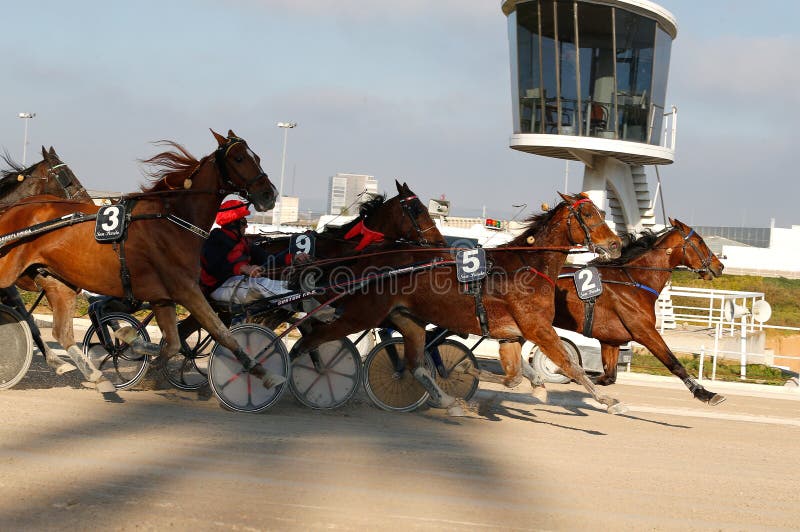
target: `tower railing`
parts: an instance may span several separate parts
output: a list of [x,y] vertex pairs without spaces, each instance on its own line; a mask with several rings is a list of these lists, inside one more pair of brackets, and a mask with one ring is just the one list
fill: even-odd
[[664,133],[662,137],[662,147],[675,151],[677,127],[677,107],[673,105],[670,112],[664,113]]

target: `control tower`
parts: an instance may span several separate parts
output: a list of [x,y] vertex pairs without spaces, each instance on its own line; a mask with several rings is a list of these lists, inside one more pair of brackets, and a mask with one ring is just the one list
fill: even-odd
[[508,18],[512,87],[513,133],[510,139],[510,148],[534,154],[583,162],[585,166],[583,188],[598,206],[607,208],[607,214],[619,230],[638,230],[656,224],[644,166],[671,164],[674,160],[677,109],[665,107],[671,45],[677,34],[677,24],[673,15],[655,3],[645,0],[502,0],[502,9]]

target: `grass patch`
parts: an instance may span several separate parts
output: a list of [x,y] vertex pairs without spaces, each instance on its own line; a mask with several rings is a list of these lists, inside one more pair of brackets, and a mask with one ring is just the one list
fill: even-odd
[[[736,382],[742,382],[783,386],[787,378],[780,369],[760,364],[746,364],[746,380],[740,379],[740,365],[736,361],[717,359],[716,380]],[[672,376],[671,372],[661,364],[659,360],[645,349],[641,348],[634,348],[631,364],[631,372],[659,375]],[[699,355],[688,353],[675,353],[678,359],[692,376],[697,378],[699,371]],[[704,360],[703,379],[710,379],[712,372],[712,359],[707,355]]]

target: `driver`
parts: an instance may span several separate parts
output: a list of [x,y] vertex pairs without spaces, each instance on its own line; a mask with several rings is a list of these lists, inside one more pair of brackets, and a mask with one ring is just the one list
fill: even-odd
[[[200,284],[205,294],[212,299],[225,302],[231,299],[227,287],[234,286],[248,277],[259,285],[261,291],[268,295],[279,295],[291,292],[284,281],[263,277],[266,271],[263,265],[270,261],[285,261],[288,253],[288,249],[272,257],[258,246],[250,246],[245,236],[247,221],[246,217],[251,214],[246,204],[236,199],[223,202],[214,220],[220,227],[212,230],[202,249]],[[332,321],[337,317],[335,309],[325,305],[313,314],[314,318],[326,323]],[[312,298],[303,301],[303,309],[307,312],[321,305]],[[300,264],[312,260],[307,254],[296,254],[292,262]]]

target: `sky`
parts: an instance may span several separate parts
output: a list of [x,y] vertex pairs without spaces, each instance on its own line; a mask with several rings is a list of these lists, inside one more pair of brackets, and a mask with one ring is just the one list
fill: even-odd
[[[500,0],[382,0],[378,2],[347,0],[139,0],[135,2],[29,0],[4,3],[0,53],[4,63],[0,94],[0,144],[17,162],[22,160],[25,121],[16,116],[21,112],[37,113],[29,122],[27,163],[41,160],[40,146],[53,147],[88,189],[134,191],[145,181],[138,161],[159,152],[152,142],[167,138],[183,145],[199,159],[217,147],[209,128],[225,134],[229,129],[246,139],[277,187],[280,181],[284,131],[276,127],[277,121],[297,121],[298,127],[287,132],[284,194],[301,196],[300,210],[324,210],[329,178],[338,172],[374,175],[383,191],[395,195],[394,178],[406,182],[424,200],[446,194],[454,215],[504,217],[538,211],[541,202],[553,202],[557,191],[580,191],[583,165],[512,151],[507,144],[512,131],[508,31]],[[778,228],[800,223],[793,146],[800,117],[800,29],[800,3],[793,0],[663,0],[656,2],[676,16],[679,30],[673,45],[667,104],[679,107],[675,164],[660,167],[666,214],[695,225],[768,226],[773,217]]]

